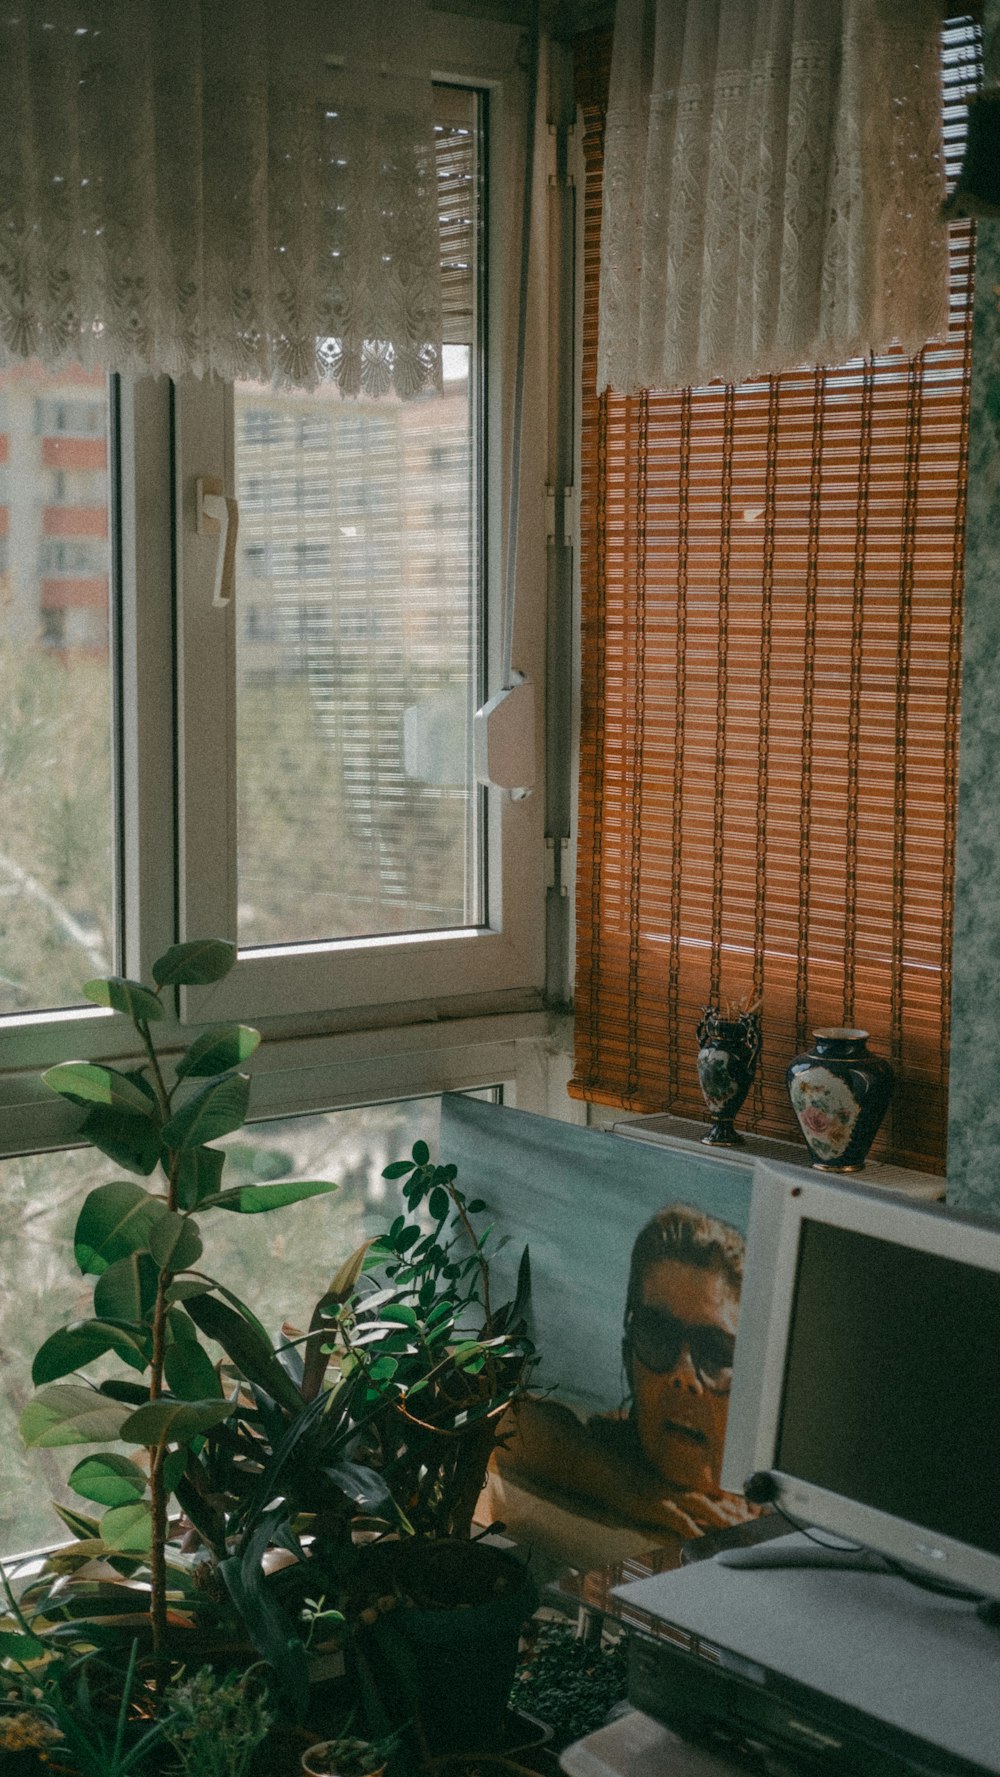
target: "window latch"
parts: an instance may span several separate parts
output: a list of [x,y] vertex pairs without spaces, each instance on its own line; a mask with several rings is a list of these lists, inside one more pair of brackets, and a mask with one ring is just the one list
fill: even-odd
[[197,477],[196,490],[197,530],[199,535],[218,536],[212,603],[214,607],[224,607],[229,604],[234,590],[236,549],[238,529],[238,503],[235,498],[224,494],[222,480],[216,477]]

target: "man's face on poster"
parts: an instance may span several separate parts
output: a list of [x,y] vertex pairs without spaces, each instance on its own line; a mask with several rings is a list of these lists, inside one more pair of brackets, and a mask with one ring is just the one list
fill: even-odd
[[670,1258],[654,1262],[644,1274],[641,1301],[634,1311],[630,1328],[631,1377],[636,1427],[645,1456],[669,1485],[683,1490],[712,1493],[718,1491],[740,1300],[723,1272]]

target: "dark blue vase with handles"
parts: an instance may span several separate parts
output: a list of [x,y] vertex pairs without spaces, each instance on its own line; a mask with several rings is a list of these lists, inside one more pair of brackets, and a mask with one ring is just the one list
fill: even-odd
[[890,1101],[894,1085],[894,1072],[888,1061],[867,1051],[867,1031],[843,1027],[828,1027],[814,1031],[814,1049],[793,1059],[786,1074],[790,1100],[815,1168],[833,1172],[860,1172]]
[[713,1120],[709,1132],[701,1140],[707,1145],[744,1145],[744,1138],[734,1127],[733,1119],[745,1100],[753,1079],[761,1044],[761,1020],[755,1010],[741,1012],[733,1017],[725,1017],[717,1006],[706,1006],[697,1026],[698,1043],[697,1070],[702,1093]]

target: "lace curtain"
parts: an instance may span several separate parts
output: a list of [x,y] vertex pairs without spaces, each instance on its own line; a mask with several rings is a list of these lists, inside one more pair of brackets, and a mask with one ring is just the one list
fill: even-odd
[[939,213],[945,190],[940,129],[940,5],[934,0],[618,0],[605,149],[598,384],[621,392],[694,386],[719,378],[732,382],[802,364],[831,365],[899,340],[909,352],[946,330],[948,306],[947,238]]
[[430,72],[421,62],[423,0],[368,0],[361,8],[312,0],[37,0],[19,0],[0,20],[0,362],[35,357],[52,370],[74,361],[111,371],[216,374],[306,387],[331,379],[347,392],[414,394],[441,378],[440,258]]

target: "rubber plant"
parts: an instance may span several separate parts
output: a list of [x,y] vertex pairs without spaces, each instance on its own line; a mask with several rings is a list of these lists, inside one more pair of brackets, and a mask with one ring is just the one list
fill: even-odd
[[[210,939],[174,945],[152,965],[152,985],[120,977],[91,980],[83,990],[88,999],[130,1018],[145,1056],[139,1067],[122,1069],[80,1060],[56,1065],[42,1076],[50,1088],[86,1111],[79,1134],[132,1176],[100,1185],[86,1196],[75,1227],[75,1256],[81,1272],[93,1281],[93,1315],[64,1326],[44,1340],[33,1361],[32,1379],[37,1391],[21,1414],[21,1434],[28,1448],[124,1443],[146,1451],[146,1467],[115,1450],[87,1454],[73,1469],[68,1483],[83,1500],[105,1508],[99,1518],[56,1507],[77,1539],[80,1558],[102,1555],[129,1571],[148,1563],[154,1667],[162,1674],[166,1640],[168,1511],[171,1494],[192,1484],[206,1435],[233,1416],[239,1390],[227,1391],[200,1334],[220,1342],[242,1375],[266,1397],[288,1381],[266,1333],[249,1308],[219,1282],[198,1270],[202,1249],[199,1219],[211,1211],[240,1214],[267,1213],[336,1188],[327,1181],[284,1181],[225,1188],[225,1152],[210,1144],[244,1125],[251,1081],[242,1067],[261,1041],[258,1031],[240,1024],[215,1025],[202,1030],[168,1070],[154,1045],[151,1029],[165,1017],[167,998],[175,988],[211,984],[226,975],[235,961],[235,945]],[[124,1363],[126,1375],[93,1380],[87,1369],[110,1355]]]

